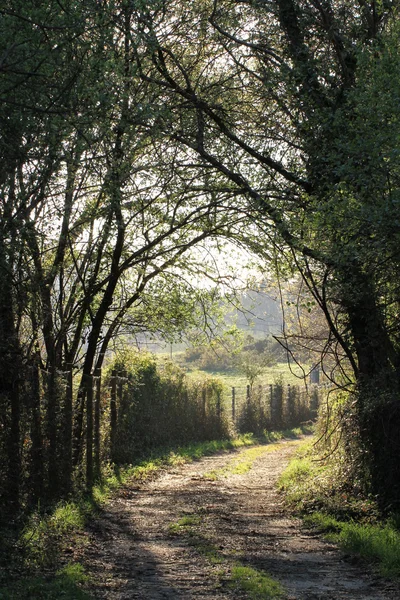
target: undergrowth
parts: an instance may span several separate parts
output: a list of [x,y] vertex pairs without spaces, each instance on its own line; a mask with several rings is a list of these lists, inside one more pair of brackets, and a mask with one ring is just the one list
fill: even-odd
[[287,505],[303,517],[305,524],[320,532],[330,540],[335,542],[348,553],[356,555],[374,564],[381,575],[393,578],[400,578],[400,535],[399,518],[381,519],[375,499],[366,496],[356,488],[351,488],[340,475],[340,456],[334,454],[324,458],[317,455],[312,442],[307,442],[299,450],[296,456],[290,463],[279,479],[278,486],[284,494]]
[[41,576],[31,576],[19,578],[10,586],[4,587],[0,589],[0,600],[31,600],[35,599],[58,600],[92,600],[92,597],[81,586],[89,580],[81,564],[68,564],[56,571],[51,579]]

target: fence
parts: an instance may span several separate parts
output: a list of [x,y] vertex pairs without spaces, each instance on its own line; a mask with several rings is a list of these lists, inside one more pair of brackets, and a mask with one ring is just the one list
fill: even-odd
[[[10,460],[0,467],[0,475],[13,483],[24,502],[34,504],[41,500],[68,496],[73,486],[84,484],[88,490],[92,490],[93,483],[101,474],[101,465],[106,461],[118,463],[131,462],[141,454],[157,447],[172,447],[231,435],[232,431],[260,433],[264,430],[295,426],[316,416],[320,393],[318,385],[308,389],[297,386],[270,385],[227,389],[218,381],[210,379],[189,384],[178,378],[169,380],[161,377],[150,369],[139,384],[128,377],[125,371],[108,373],[106,378],[100,370],[83,377],[75,376],[69,364],[64,371],[44,371],[37,361],[26,369],[24,383],[20,385],[21,407],[16,446],[18,450],[18,470]],[[0,429],[0,455],[7,457],[11,427]],[[0,504],[10,488],[5,486],[0,492]],[[3,419],[7,426],[12,414],[5,412]]]
[[270,430],[297,426],[302,423],[316,418],[322,390],[322,386],[314,384],[309,386],[272,384],[260,386],[231,387],[230,399],[225,392],[225,405],[230,411],[231,420],[237,430],[241,432],[251,431],[257,433],[265,429]]
[[[94,479],[101,475],[101,426],[102,414],[108,413],[108,449],[105,453],[112,462],[123,462],[132,450],[132,439],[136,436],[150,437],[161,445],[169,442],[167,429],[174,427],[182,427],[182,422],[188,431],[181,441],[189,441],[192,434],[202,439],[207,439],[207,428],[212,435],[223,435],[227,430],[223,422],[229,418],[236,431],[259,433],[265,430],[272,430],[297,426],[316,417],[321,393],[321,385],[301,386],[275,384],[260,386],[232,387],[229,399],[226,392],[211,391],[205,386],[195,392],[191,391],[190,399],[187,391],[183,393],[178,415],[176,407],[168,406],[168,398],[162,398],[149,409],[147,405],[142,409],[142,413],[130,422],[127,430],[125,420],[127,407],[136,401],[129,386],[126,371],[112,371],[106,386],[102,386],[102,376],[100,370],[84,379],[86,398],[86,425],[84,433],[86,444],[85,451],[86,461],[86,487],[91,490]],[[67,391],[72,400],[72,371],[66,374],[67,380]],[[72,419],[68,418],[68,427],[72,427]],[[147,411],[153,410],[153,414],[142,414]],[[193,425],[190,429],[190,419]]]
[[151,376],[139,383],[127,375],[127,371],[114,371],[103,380],[100,371],[84,379],[86,401],[85,406],[85,426],[82,431],[85,444],[84,458],[86,473],[86,488],[91,489],[94,480],[100,473],[101,453],[103,459],[119,464],[132,461],[147,450],[215,438],[229,436],[229,428],[222,404],[222,387],[214,386],[212,383],[186,386],[178,382],[165,380],[162,386],[160,380]]

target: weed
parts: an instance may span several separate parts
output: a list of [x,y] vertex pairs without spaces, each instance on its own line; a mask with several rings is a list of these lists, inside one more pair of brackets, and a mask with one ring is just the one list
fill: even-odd
[[400,577],[400,533],[389,523],[382,525],[339,521],[328,515],[321,513],[316,513],[305,518],[306,524],[311,525],[331,540],[339,544],[342,549],[351,554],[355,554],[377,564],[378,569],[382,575],[390,577]]
[[271,600],[284,597],[284,590],[280,583],[273,579],[266,572],[238,564],[233,567],[231,573],[232,587],[246,592],[251,600]]
[[186,515],[181,518],[178,522],[179,527],[187,527],[200,524],[201,520],[200,516],[195,514],[191,514],[193,515]]
[[33,514],[23,531],[19,543],[19,547],[23,549],[29,563],[33,564],[39,567],[46,567],[54,565],[55,557],[62,548],[67,535],[75,531],[79,531],[83,528],[89,508],[88,503],[83,500],[79,503],[69,502],[57,505],[53,512],[48,515],[43,516],[38,513]]
[[201,516],[194,514],[192,515],[186,515],[181,518],[176,522],[169,524],[168,531],[173,534],[177,534],[182,533],[182,531],[189,528],[193,526],[199,525],[201,521]]
[[319,512],[315,512],[304,516],[303,519],[306,525],[313,527],[317,531],[321,533],[331,533],[338,534],[342,529],[343,523],[339,521],[330,515],[323,513]]
[[192,536],[190,543],[196,550],[200,554],[203,556],[210,562],[214,565],[223,563],[224,559],[222,555],[218,549],[213,542],[204,536],[203,536],[197,534]]

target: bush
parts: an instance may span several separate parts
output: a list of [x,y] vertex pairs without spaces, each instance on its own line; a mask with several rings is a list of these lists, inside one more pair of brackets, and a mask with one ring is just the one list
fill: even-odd
[[185,349],[184,360],[198,368],[207,371],[226,371],[232,369],[234,366],[233,356],[232,352],[221,344],[209,344],[211,345]]
[[221,400],[223,386],[216,378],[207,377],[194,381],[188,381],[182,369],[170,362],[164,363],[163,368],[159,368],[153,355],[132,350],[126,350],[119,354],[109,367],[108,378],[110,379],[112,370],[124,372],[126,376],[120,380],[120,390],[117,408],[117,429],[113,460],[118,463],[129,463],[142,454],[156,448],[184,444],[194,441],[204,441],[228,436],[228,428]]

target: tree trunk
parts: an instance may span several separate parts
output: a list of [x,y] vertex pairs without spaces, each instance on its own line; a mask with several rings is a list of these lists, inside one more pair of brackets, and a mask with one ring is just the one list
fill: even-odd
[[382,509],[387,510],[398,509],[400,505],[400,399],[398,364],[399,356],[389,336],[384,320],[384,316],[376,301],[376,293],[370,278],[357,270],[351,277],[352,293],[346,296],[353,301],[348,303],[347,311],[358,363],[357,386],[357,417],[360,431],[361,447],[367,471],[371,481],[372,492],[378,496]]
[[92,492],[93,482],[93,378],[91,375],[87,375],[85,379],[86,395],[86,487],[88,492]]
[[52,364],[48,373],[47,396],[46,430],[48,447],[47,458],[47,495],[50,500],[55,498],[59,490],[59,467],[57,459],[57,448],[58,444],[57,435],[57,415],[58,402],[57,393],[56,370]]
[[101,412],[101,369],[96,369],[95,374],[95,394],[94,417],[94,474],[96,479],[99,479],[101,476],[101,450],[100,446],[101,442],[100,438]]
[[5,243],[0,233],[0,340],[0,396],[1,408],[4,412],[8,430],[6,434],[7,470],[7,479],[5,497],[10,513],[16,513],[19,508],[19,501],[21,470],[20,432],[20,392],[19,388],[20,368],[20,351],[15,327],[14,318],[11,272],[12,268],[8,263]]
[[72,484],[72,433],[73,411],[73,375],[72,364],[66,364],[67,376],[67,382],[64,406],[63,417],[63,462],[62,485],[62,491],[65,496],[67,496],[71,490]]
[[32,362],[31,371],[30,401],[31,413],[31,440],[32,444],[31,451],[31,479],[32,501],[34,504],[43,497],[43,445],[42,432],[41,409],[40,383],[39,368],[39,358],[37,355]]

